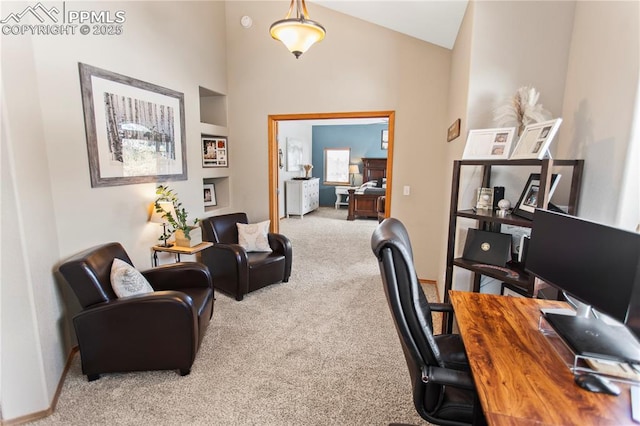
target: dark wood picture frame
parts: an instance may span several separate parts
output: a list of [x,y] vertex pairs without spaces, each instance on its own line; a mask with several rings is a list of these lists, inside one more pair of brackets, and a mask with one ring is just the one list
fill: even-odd
[[85,64],[79,62],[79,68],[91,183],[91,187],[100,187],[155,182],[186,180],[187,174],[184,94],[150,83]]
[[[538,205],[538,196],[540,184],[540,173],[531,173],[519,199],[515,205],[512,212],[515,215],[532,220],[535,210]],[[561,176],[560,174],[552,174],[550,188],[548,196],[550,200]]]

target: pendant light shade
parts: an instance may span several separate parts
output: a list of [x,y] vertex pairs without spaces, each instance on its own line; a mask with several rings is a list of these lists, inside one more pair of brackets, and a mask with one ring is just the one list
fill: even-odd
[[[309,19],[308,13],[306,7],[305,0],[291,0],[289,11],[285,19],[274,22],[270,28],[270,33],[273,38],[282,42],[287,48],[291,52],[298,58],[302,54],[308,50],[313,44],[322,40],[325,36],[326,32],[323,26]],[[295,17],[292,17],[295,11]]]

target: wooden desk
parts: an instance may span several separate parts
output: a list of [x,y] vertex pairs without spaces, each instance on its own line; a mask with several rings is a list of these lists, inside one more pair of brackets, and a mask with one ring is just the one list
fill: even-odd
[[588,392],[580,388],[574,383],[572,374],[549,341],[538,329],[539,311],[540,307],[567,307],[564,302],[500,296],[468,292],[450,291],[450,298],[465,347],[484,414],[489,425],[617,425],[636,424],[632,421],[628,386],[620,384],[622,392],[618,397]]
[[186,247],[178,246],[174,245],[167,247],[160,245],[156,245],[152,247],[153,253],[153,266],[158,266],[158,261],[157,252],[166,252],[175,254],[177,262],[180,262],[180,255],[183,254],[188,255],[192,255],[212,246],[214,244],[206,241],[192,247]]

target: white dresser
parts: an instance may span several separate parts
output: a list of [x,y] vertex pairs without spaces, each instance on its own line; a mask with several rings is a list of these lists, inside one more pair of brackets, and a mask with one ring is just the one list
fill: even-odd
[[292,180],[286,181],[286,208],[287,218],[290,215],[298,215],[302,218],[304,214],[319,208],[319,178],[311,178],[307,180]]

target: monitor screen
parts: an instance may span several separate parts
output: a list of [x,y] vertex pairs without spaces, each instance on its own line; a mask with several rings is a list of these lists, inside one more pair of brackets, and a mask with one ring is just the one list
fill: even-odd
[[526,269],[530,273],[581,301],[629,326],[636,335],[640,335],[640,234],[627,231],[568,215],[538,209],[534,214],[531,237],[526,257]]

